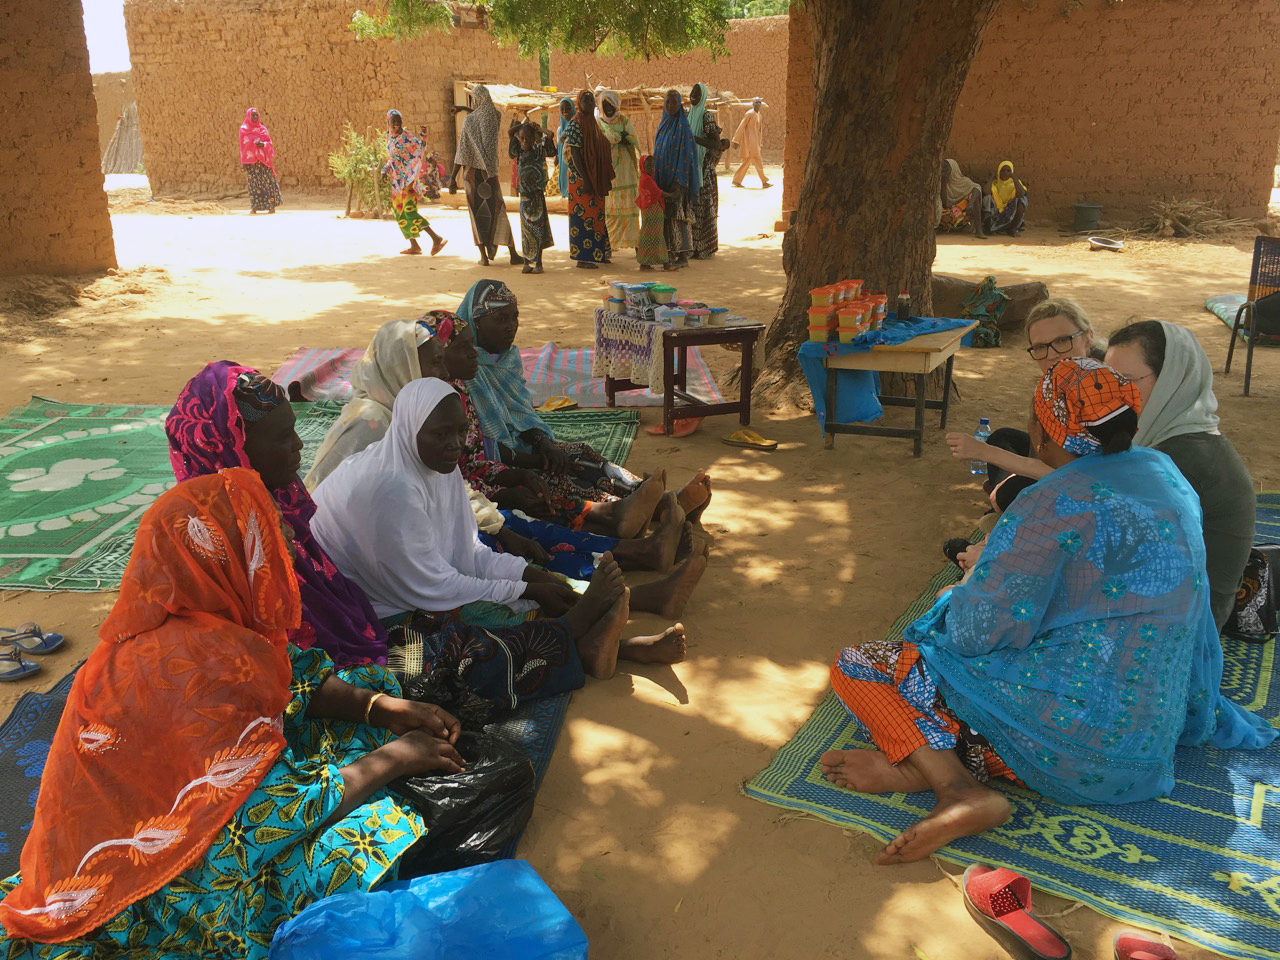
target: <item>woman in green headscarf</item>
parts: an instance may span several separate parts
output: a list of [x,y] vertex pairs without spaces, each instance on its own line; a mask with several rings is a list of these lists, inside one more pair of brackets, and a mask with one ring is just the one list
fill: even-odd
[[696,145],[699,169],[702,173],[701,187],[692,207],[693,218],[691,228],[694,259],[710,259],[718,250],[718,185],[716,168],[723,153],[729,146],[729,141],[723,136],[714,112],[708,110],[708,101],[711,94],[706,84],[697,82],[691,91],[689,121]]

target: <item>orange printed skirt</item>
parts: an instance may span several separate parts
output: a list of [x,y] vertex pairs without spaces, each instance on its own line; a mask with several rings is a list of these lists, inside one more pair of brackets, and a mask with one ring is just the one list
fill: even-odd
[[1018,779],[985,739],[951,711],[915,644],[903,640],[883,639],[843,649],[831,666],[832,689],[892,764],[897,764],[922,746],[937,750],[955,750],[968,771],[982,783],[990,779]]

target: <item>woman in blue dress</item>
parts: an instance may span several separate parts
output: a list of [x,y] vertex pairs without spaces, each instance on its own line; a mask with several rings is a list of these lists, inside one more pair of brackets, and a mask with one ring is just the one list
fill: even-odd
[[831,668],[834,691],[872,736],[878,750],[829,750],[820,759],[826,777],[836,785],[864,793],[933,791],[937,802],[928,817],[899,834],[876,858],[882,864],[919,860],[958,837],[975,834],[1006,821],[1009,802],[984,782],[993,778],[1014,779],[1063,804],[1115,804],[1165,797],[1174,787],[1174,751],[1177,746],[1260,749],[1273,741],[1278,732],[1219,693],[1224,659],[1210,607],[1199,502],[1171,460],[1154,450],[1132,446],[1141,403],[1137,386],[1097,360],[1072,357],[1050,367],[1036,393],[1030,433],[1033,450],[1052,472],[1019,495],[1001,518],[962,583],[947,592],[898,639],[889,638],[844,649]]

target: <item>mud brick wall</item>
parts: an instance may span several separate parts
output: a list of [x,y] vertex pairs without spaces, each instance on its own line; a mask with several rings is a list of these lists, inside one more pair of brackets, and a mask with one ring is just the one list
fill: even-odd
[[[786,134],[787,114],[786,61],[788,54],[788,16],[776,16],[731,21],[727,39],[728,53],[715,61],[707,50],[649,61],[553,52],[551,59],[551,83],[566,93],[597,84],[610,88],[689,86],[702,81],[715,90],[732,91],[740,100],[761,96],[769,106],[764,110],[763,151],[766,161],[775,162],[782,159]],[[719,123],[731,137],[745,111],[741,108],[720,109]],[[736,164],[739,153],[732,149],[733,159]]]
[[97,114],[99,149],[100,156],[104,156],[114,134],[117,122],[125,107],[135,99],[131,71],[96,74],[92,75],[93,91],[97,107]]
[[[1236,217],[1262,217],[1266,211],[1280,131],[1280,5],[1273,0],[1146,0],[1121,3],[1085,0],[1078,6],[1055,0],[1032,4],[1003,0],[976,56],[962,92],[947,152],[975,181],[988,179],[1001,159],[1011,159],[1031,190],[1030,221],[1070,224],[1075,202],[1102,203],[1104,223],[1123,224],[1144,215],[1153,200],[1176,198],[1218,199]],[[811,48],[792,32],[797,62],[788,107],[812,113]],[[788,144],[788,197],[798,197],[799,167],[807,151],[808,134],[796,127],[797,143]],[[793,8],[792,18],[806,16]]]
[[100,165],[97,124],[81,0],[6,0],[0,7],[0,72],[4,93],[0,114],[0,169],[5,170],[4,189],[0,194],[0,275],[82,273],[116,265],[114,247]]
[[249,105],[258,107],[276,146],[276,169],[286,196],[290,189],[337,188],[326,159],[337,147],[347,120],[360,129],[384,130],[387,109],[400,109],[410,130],[427,123],[432,146],[448,161],[454,151],[453,81],[480,78],[537,88],[539,76],[537,60],[521,60],[514,48],[500,48],[484,31],[467,27],[406,42],[358,41],[347,27],[357,3],[352,0],[126,0],[125,14],[147,171],[153,191],[162,196],[226,196],[244,193],[245,181],[238,154],[238,128]]
[[797,208],[803,179],[803,173],[812,133],[814,102],[812,33],[812,20],[799,3],[792,3],[789,12],[789,42],[786,58],[786,118],[782,218],[779,225],[785,230],[789,213]]

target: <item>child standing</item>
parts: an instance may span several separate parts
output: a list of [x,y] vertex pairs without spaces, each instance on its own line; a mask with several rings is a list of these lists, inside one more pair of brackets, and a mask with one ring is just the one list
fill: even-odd
[[664,211],[665,195],[654,179],[654,159],[651,154],[640,158],[639,179],[636,203],[641,212],[641,220],[636,249],[636,254],[641,270],[652,270],[655,264],[662,264],[665,269],[670,269],[668,262],[668,250],[664,233]]
[[517,178],[520,207],[522,253],[526,261],[522,273],[543,273],[542,253],[545,249],[554,245],[546,204],[546,188],[547,184],[546,159],[556,155],[554,136],[526,118],[525,122],[513,121],[509,131],[509,155],[517,162]]

